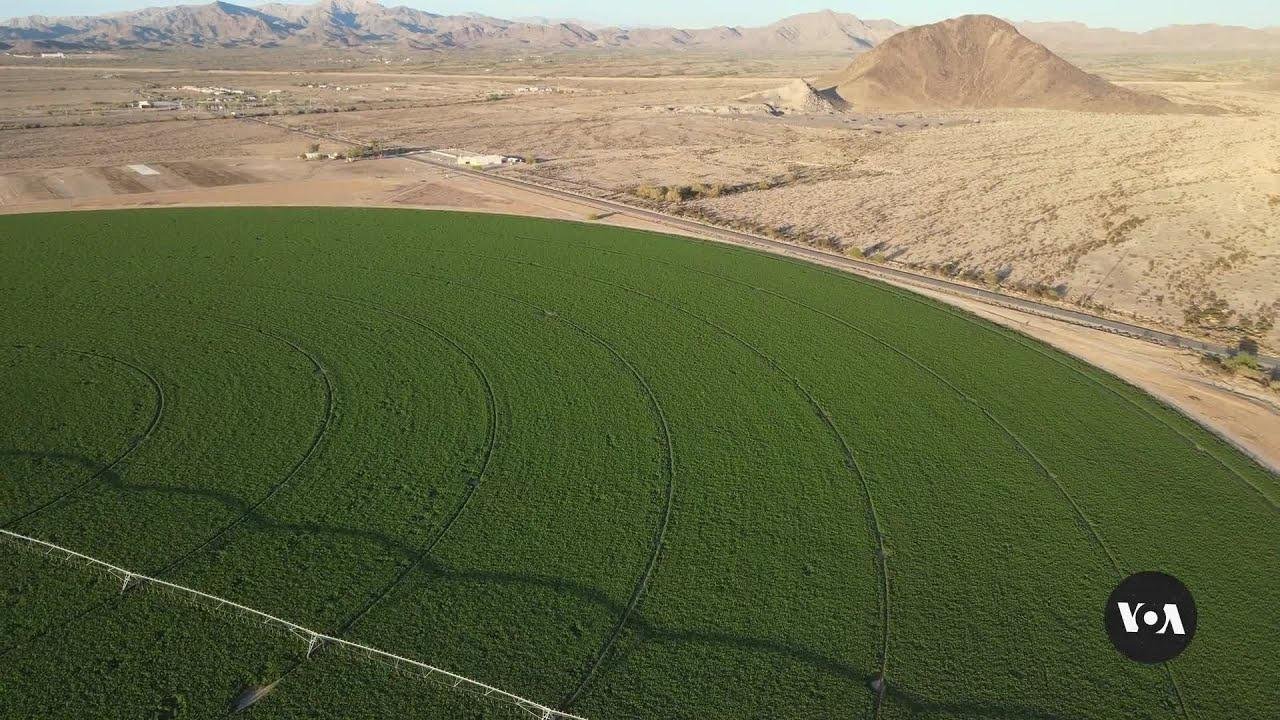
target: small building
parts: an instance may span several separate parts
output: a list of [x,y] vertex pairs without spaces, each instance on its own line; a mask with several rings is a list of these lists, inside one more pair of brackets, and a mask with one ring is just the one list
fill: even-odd
[[66,56],[65,52],[42,52],[39,56],[43,59],[64,59]]
[[183,109],[183,105],[181,101],[154,100],[138,100],[133,106],[140,109],[169,110],[178,110]]
[[325,156],[320,152],[304,152],[304,159],[309,160],[318,160]]
[[519,157],[496,154],[480,154],[457,149],[448,148],[444,149],[431,150],[426,153],[436,158],[471,167],[489,167],[516,164],[524,161]]
[[503,165],[512,165],[524,162],[520,157],[494,154],[488,154],[486,155],[466,155],[460,156],[457,160],[458,164],[474,167],[489,167]]
[[458,164],[474,167],[487,167],[503,164],[504,159],[502,155],[489,154],[485,155],[477,154],[463,155],[457,158]]

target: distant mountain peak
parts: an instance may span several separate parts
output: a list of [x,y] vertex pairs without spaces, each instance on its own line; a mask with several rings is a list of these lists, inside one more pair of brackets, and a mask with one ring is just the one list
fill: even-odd
[[275,46],[279,45],[340,47],[390,45],[413,49],[461,49],[470,48],[544,50],[583,47],[633,47],[659,50],[692,48],[741,52],[856,52],[873,46],[900,27],[886,20],[873,28],[851,15],[826,10],[794,16],[760,28],[732,28],[725,26],[701,29],[604,27],[572,20],[529,19],[512,21],[474,13],[446,16],[399,6],[385,6],[375,0],[322,0],[310,5],[273,3],[252,8],[221,0],[206,4],[154,8],[99,17],[48,18],[36,16],[12,19],[0,25],[0,43],[21,49],[98,50],[128,48]]
[[[329,47],[387,46],[410,50],[483,49],[527,52],[581,48],[638,48],[658,51],[696,49],[712,52],[853,54],[870,50],[905,28],[890,20],[865,19],[828,8],[786,17],[762,27],[717,27],[689,29],[637,26],[623,28],[567,19],[529,18],[509,21],[476,13],[448,16],[396,5],[385,6],[374,0],[321,0],[310,5],[277,3],[248,7],[224,0],[215,0],[206,4],[153,8],[93,17],[24,17],[0,21],[0,47],[19,51],[56,50],[160,49],[174,47],[244,47],[267,46]],[[1262,30],[1212,25],[1173,26],[1140,33],[1090,28],[1078,23],[1022,23],[1017,26],[1028,37],[1059,51],[1170,51],[1242,49],[1280,49],[1280,28]]]

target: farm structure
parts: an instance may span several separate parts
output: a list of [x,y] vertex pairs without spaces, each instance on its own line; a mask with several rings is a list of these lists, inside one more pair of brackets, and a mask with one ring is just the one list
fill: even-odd
[[461,165],[476,167],[489,167],[518,164],[523,162],[522,158],[514,156],[497,154],[480,154],[457,149],[439,149],[429,150],[427,154],[437,159],[441,159]]
[[133,107],[140,109],[167,110],[179,110],[184,109],[184,103],[181,101],[159,100],[147,100],[145,99],[134,102]]

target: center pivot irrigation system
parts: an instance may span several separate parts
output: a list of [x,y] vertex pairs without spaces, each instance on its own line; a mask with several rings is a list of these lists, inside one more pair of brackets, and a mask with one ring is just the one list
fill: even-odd
[[541,720],[587,720],[582,717],[563,712],[491,686],[422,662],[340,638],[324,634],[258,610],[197,590],[134,572],[55,544],[6,530],[0,528],[0,538],[14,545],[68,561],[79,562],[113,576],[121,581],[121,592],[144,585],[151,585],[177,592],[186,597],[219,609],[227,609],[265,624],[282,629],[306,643],[308,656],[323,645],[356,651],[368,658],[388,664],[394,669],[446,684],[451,688],[469,692],[513,705]]

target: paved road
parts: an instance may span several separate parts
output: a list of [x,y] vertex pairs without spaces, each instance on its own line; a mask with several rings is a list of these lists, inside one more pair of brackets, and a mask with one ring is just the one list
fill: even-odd
[[[836,266],[861,275],[927,288],[981,301],[987,304],[1016,310],[1168,346],[1225,356],[1236,349],[1197,339],[985,289],[751,234],[719,227],[612,200],[595,197],[503,174],[468,168],[417,153],[402,155],[403,159],[443,168],[487,181],[549,196],[573,201],[605,211],[641,218],[701,236],[763,249],[770,252]],[[347,138],[275,124],[259,118],[243,118],[319,139],[355,144]],[[1280,367],[1280,358],[1262,355],[1258,359],[1263,365],[1273,368]]]

